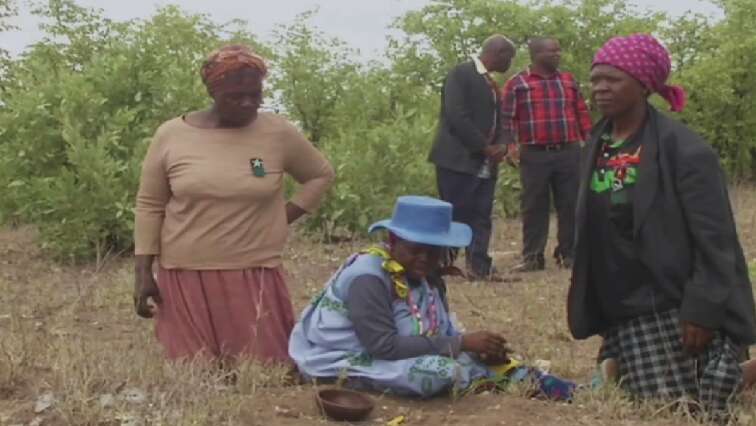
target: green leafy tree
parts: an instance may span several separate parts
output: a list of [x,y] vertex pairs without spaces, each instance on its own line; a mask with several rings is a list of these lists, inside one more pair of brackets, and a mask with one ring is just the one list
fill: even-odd
[[0,212],[5,220],[31,222],[40,228],[44,245],[62,258],[74,260],[98,258],[129,248],[132,243],[133,205],[142,158],[152,134],[161,122],[190,110],[206,107],[209,101],[197,72],[207,53],[231,38],[255,45],[253,36],[217,25],[204,16],[187,14],[173,6],[160,9],[150,20],[114,23],[102,18],[100,12],[55,0],[36,10],[45,20],[46,40],[32,47],[13,66],[13,80],[4,99],[6,106],[0,112],[0,187],[6,189],[0,202]]
[[[11,30],[17,29],[16,26],[10,23],[9,19],[14,17],[17,15],[18,11],[16,3],[14,0],[0,0],[0,32],[3,32]],[[8,53],[5,49],[0,49],[0,51]]]
[[354,54],[340,41],[326,37],[307,23],[312,13],[301,14],[291,25],[280,27],[276,32],[271,82],[273,87],[274,101],[328,157],[337,171],[337,181],[320,210],[306,222],[306,227],[331,239],[349,237],[355,233],[363,233],[369,221],[391,210],[396,195],[407,193],[431,193],[433,180],[430,167],[425,161],[435,124],[435,114],[429,114],[428,107],[418,108],[410,106],[413,92],[402,92],[403,87],[396,84],[396,74],[390,66],[377,62],[360,65],[353,60]]
[[685,23],[674,26],[681,33],[690,36],[677,39],[673,46],[679,57],[686,60],[675,79],[688,89],[689,103],[682,117],[718,149],[727,168],[735,179],[751,179],[756,176],[756,76],[752,73],[756,66],[756,58],[752,53],[756,47],[756,28],[753,24],[753,18],[756,14],[756,3],[748,0],[723,0],[718,2],[726,17],[704,31],[696,29]]
[[299,14],[292,24],[278,27],[274,33],[274,47],[273,58],[275,65],[271,78],[277,101],[287,114],[299,123],[305,133],[314,144],[319,144],[322,138],[334,131],[335,109],[342,96],[349,90],[348,83],[357,71],[357,66],[352,59],[354,52],[348,49],[343,41],[328,37],[308,23],[315,11]]
[[[640,12],[623,0],[581,0],[555,1],[543,0],[526,3],[514,0],[497,1],[489,0],[442,0],[433,3],[417,11],[410,12],[395,22],[393,26],[405,35],[392,43],[393,55],[408,74],[425,76],[426,80],[439,84],[449,68],[477,53],[484,39],[495,33],[506,35],[520,48],[510,73],[521,70],[529,61],[527,53],[527,41],[534,36],[553,36],[560,40],[563,50],[563,68],[573,72],[581,80],[586,80],[591,60],[596,50],[612,36],[640,32],[654,32],[666,16],[660,13]],[[415,73],[410,70],[414,63]],[[409,59],[403,61],[403,54]]]
[[[450,67],[476,53],[484,39],[495,32],[509,36],[521,48],[510,74],[520,70],[529,63],[525,42],[537,34],[557,37],[563,45],[563,66],[585,84],[595,50],[611,36],[639,32],[654,32],[668,44],[674,60],[674,81],[685,86],[690,96],[688,109],[679,116],[707,138],[720,152],[729,171],[738,178],[753,178],[756,172],[756,79],[750,71],[755,67],[756,29],[751,23],[756,7],[752,0],[718,0],[725,17],[717,22],[695,14],[672,20],[662,14],[637,11],[624,0],[517,1],[513,0],[439,0],[397,19],[392,27],[401,33],[390,40],[384,57],[367,63],[357,61],[356,52],[311,25],[312,11],[300,15],[290,24],[277,27],[271,48],[257,42],[242,20],[220,25],[203,15],[191,15],[174,6],[159,9],[150,19],[119,22],[108,20],[100,10],[81,7],[73,0],[49,0],[35,3],[32,11],[42,19],[45,37],[18,57],[6,60],[7,68],[0,72],[0,189],[0,221],[27,222],[40,227],[43,245],[66,260],[99,259],[132,246],[133,206],[142,158],[152,134],[161,122],[191,110],[204,108],[210,103],[197,71],[208,52],[229,41],[248,43],[272,62],[267,98],[274,108],[289,116],[328,157],[337,171],[337,180],[321,209],[304,224],[308,230],[335,239],[361,234],[371,221],[390,214],[395,197],[406,193],[435,195],[434,171],[426,159],[436,131],[442,80]],[[520,178],[515,170],[505,167],[500,175],[497,202],[500,214],[516,214]],[[8,30],[8,19],[16,12],[13,0],[0,0],[0,31]]]
[[[443,79],[451,67],[477,53],[484,40],[494,33],[506,34],[519,48],[515,62],[505,78],[523,69],[529,62],[526,41],[535,36],[552,36],[560,40],[563,49],[562,68],[574,73],[578,81],[587,82],[591,60],[596,50],[612,36],[640,32],[655,32],[664,20],[665,14],[638,11],[625,0],[598,0],[540,1],[526,2],[511,0],[498,1],[488,0],[440,0],[400,18],[393,25],[404,34],[390,41],[388,55],[394,64],[395,84],[404,87],[414,87],[407,92],[414,94],[409,104],[437,112]],[[501,214],[510,215],[518,212],[519,179],[515,170],[503,168],[498,187],[497,201]],[[583,83],[582,89],[587,98],[589,85]]]
[[[16,27],[9,22],[9,19],[15,16],[18,13],[16,3],[12,0],[0,0],[0,33],[16,29]],[[2,93],[6,84],[7,75],[10,64],[10,56],[8,51],[0,47],[0,93]]]

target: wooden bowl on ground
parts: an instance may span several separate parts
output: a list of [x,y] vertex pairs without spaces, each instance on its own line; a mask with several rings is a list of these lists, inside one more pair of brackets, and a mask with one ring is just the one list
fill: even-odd
[[320,410],[333,420],[355,422],[365,420],[374,408],[374,403],[372,399],[366,395],[356,391],[344,389],[325,389],[317,392],[315,396],[316,402]]

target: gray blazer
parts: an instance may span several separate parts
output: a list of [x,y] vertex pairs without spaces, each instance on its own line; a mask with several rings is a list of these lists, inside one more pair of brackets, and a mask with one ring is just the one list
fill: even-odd
[[[497,99],[485,77],[477,72],[474,62],[470,61],[459,64],[450,71],[445,80],[441,100],[441,107],[437,134],[428,159],[438,167],[473,175],[479,172],[485,158],[482,151],[489,143],[489,133],[494,124],[494,115],[498,123],[500,113]],[[499,125],[492,140],[497,141]]]

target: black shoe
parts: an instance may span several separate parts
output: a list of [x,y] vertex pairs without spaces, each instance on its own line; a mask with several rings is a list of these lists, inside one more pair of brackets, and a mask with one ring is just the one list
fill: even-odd
[[556,263],[558,267],[565,269],[571,269],[573,264],[573,259],[570,257],[557,256],[556,259]]
[[479,281],[493,283],[510,283],[522,281],[522,279],[518,277],[508,276],[504,276],[500,275],[495,267],[491,267],[488,274],[481,274],[475,273],[471,271],[466,274],[469,281]]
[[537,257],[533,258],[529,258],[520,264],[514,267],[512,270],[513,273],[523,273],[530,272],[541,271],[545,269],[545,261],[543,257]]
[[521,282],[522,278],[514,276],[504,276],[494,273],[486,275],[481,275],[469,273],[467,275],[468,280],[472,282],[502,283],[510,283]]
[[571,269],[573,262],[572,256],[564,254],[558,247],[555,250],[553,255],[557,266],[564,269]]

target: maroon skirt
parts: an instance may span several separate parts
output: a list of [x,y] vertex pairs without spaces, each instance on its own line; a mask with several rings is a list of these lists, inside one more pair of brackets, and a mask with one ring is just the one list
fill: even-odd
[[289,293],[285,283],[282,267],[274,268],[254,268],[238,270],[168,270],[161,267],[158,273],[158,285],[162,299],[156,318],[156,334],[169,359],[174,359],[202,357],[212,359],[248,357],[259,361],[292,364],[288,352],[288,340],[295,321]]

